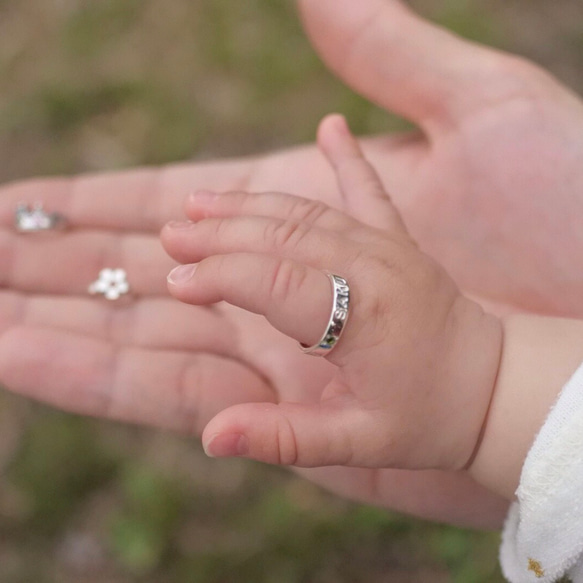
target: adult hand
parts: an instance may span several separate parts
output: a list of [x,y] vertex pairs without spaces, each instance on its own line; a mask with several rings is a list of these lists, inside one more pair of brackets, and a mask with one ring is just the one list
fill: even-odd
[[[577,220],[583,205],[583,102],[544,71],[525,60],[468,42],[417,17],[398,0],[297,0],[307,30],[325,61],[354,89],[389,110],[409,118],[419,126],[419,132],[398,136],[381,136],[363,141],[364,151],[378,170],[411,232],[422,248],[443,264],[465,291],[518,308],[558,315],[583,316],[583,280],[571,267],[583,260],[583,243]],[[333,175],[315,148],[305,147],[245,160],[180,166],[93,177],[14,185],[2,194],[8,203],[30,199],[36,189],[49,204],[66,205],[78,225],[153,232],[171,219],[180,217],[185,192],[202,186],[221,191],[238,189],[283,191],[319,200],[348,211],[336,188]],[[74,191],[86,191],[81,202]]]
[[578,222],[583,210],[583,102],[543,71],[527,61],[467,42],[418,18],[399,0],[298,0],[307,30],[326,63],[354,89],[385,108],[412,120],[421,130],[398,143],[387,141],[385,154],[369,156],[384,177],[386,185],[412,233],[424,249],[435,256],[467,291],[486,294],[525,309],[574,316],[583,316],[583,280],[577,267],[583,260],[583,243]]
[[[338,207],[346,206],[333,185],[333,176],[313,147],[309,147],[254,159],[15,184],[3,188],[0,197],[0,380],[13,389],[70,410],[177,429],[198,430],[218,410],[238,402],[266,400],[266,393],[285,379],[286,366],[296,369],[296,348],[274,340],[262,321],[228,309],[199,310],[167,303],[164,277],[171,264],[161,256],[153,235],[168,219],[180,218],[184,196],[192,188],[281,190],[321,199]],[[364,147],[383,176],[415,237],[467,287],[492,293],[497,299],[564,314],[581,314],[580,283],[568,268],[581,252],[573,218],[577,215],[583,170],[572,162],[581,148],[583,117],[579,101],[532,65],[465,43],[424,23],[396,3],[315,0],[301,3],[304,17],[318,47],[350,84],[384,105],[417,121],[425,133],[400,138],[382,137],[368,141]],[[495,526],[501,519],[505,503],[481,490],[463,474],[322,468],[308,471],[311,478],[336,492],[432,519],[477,526]],[[15,237],[10,226],[16,202],[43,200],[48,208],[65,212],[78,230],[64,240]],[[126,267],[138,298],[125,310],[82,297],[100,267],[114,264]],[[352,11],[379,17],[357,40],[357,27],[351,28]],[[303,374],[318,387],[328,371],[312,368]],[[340,66],[350,49],[350,66]],[[245,328],[243,347],[236,333]],[[320,18],[327,24],[316,32]]]
[[[167,296],[165,276],[174,263],[163,252],[157,237],[158,227],[168,219],[181,217],[184,194],[195,184],[234,188],[252,180],[242,178],[256,166],[250,162],[136,171],[122,174],[22,183],[3,187],[0,202],[0,382],[12,390],[69,411],[198,434],[216,413],[236,403],[275,401],[278,396],[316,399],[333,372],[329,364],[319,359],[306,358],[291,341],[269,327],[262,318],[223,304],[209,308],[186,306]],[[500,525],[507,503],[483,489],[464,473],[431,471],[374,470],[350,468],[319,468],[300,471],[308,478],[341,495],[431,519],[470,527],[493,528]],[[41,199],[47,209],[65,213],[71,222],[71,232],[30,235],[15,234],[12,224],[16,203]],[[115,303],[87,295],[87,287],[103,267],[124,267],[134,296]],[[282,155],[299,164],[305,150]]]

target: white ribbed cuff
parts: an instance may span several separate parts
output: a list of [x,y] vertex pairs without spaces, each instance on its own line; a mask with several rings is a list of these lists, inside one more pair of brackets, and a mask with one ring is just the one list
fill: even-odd
[[517,502],[512,504],[503,531],[500,559],[504,575],[512,583],[553,583],[562,576],[568,575],[574,583],[583,583],[583,364],[564,387],[526,457],[517,491]]

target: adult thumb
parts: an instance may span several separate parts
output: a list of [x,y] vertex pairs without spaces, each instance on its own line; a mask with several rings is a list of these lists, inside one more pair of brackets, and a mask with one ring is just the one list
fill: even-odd
[[495,93],[508,91],[504,83],[491,83],[492,79],[500,77],[500,65],[506,61],[503,53],[464,40],[451,33],[420,18],[399,0],[297,0],[304,26],[316,49],[328,66],[356,91],[382,107],[409,119],[429,132],[437,126],[449,125],[483,105],[485,97],[492,101],[500,96]]

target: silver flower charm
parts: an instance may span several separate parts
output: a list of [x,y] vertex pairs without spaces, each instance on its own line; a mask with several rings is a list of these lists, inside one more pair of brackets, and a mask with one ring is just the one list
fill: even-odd
[[130,289],[125,270],[120,268],[116,269],[107,268],[100,271],[98,279],[90,285],[88,289],[89,293],[93,295],[98,294],[102,294],[107,300],[117,300],[123,295],[129,293]]

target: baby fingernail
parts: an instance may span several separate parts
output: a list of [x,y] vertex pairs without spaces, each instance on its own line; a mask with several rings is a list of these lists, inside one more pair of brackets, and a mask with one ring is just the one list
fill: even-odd
[[197,204],[208,204],[214,201],[219,195],[216,193],[209,190],[199,190],[192,194],[191,194],[189,198],[190,202]]
[[176,285],[180,285],[188,282],[193,276],[197,268],[197,264],[188,264],[186,265],[182,265],[175,268],[171,271],[167,277],[167,281],[172,284]]
[[249,443],[248,438],[244,435],[236,433],[227,433],[225,434],[217,434],[211,437],[209,441],[204,444],[204,449],[207,456],[212,457],[235,457],[248,455],[249,447]]

